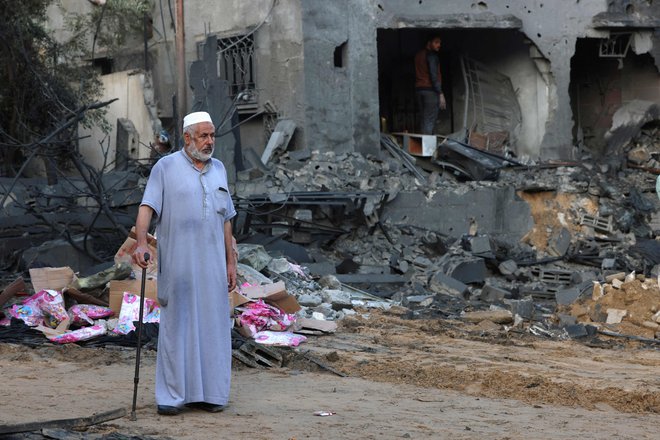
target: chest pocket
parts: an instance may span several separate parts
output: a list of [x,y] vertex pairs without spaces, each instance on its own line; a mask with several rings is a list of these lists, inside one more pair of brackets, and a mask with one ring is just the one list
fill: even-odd
[[215,189],[213,193],[213,208],[216,215],[222,216],[223,221],[227,214],[227,209],[229,202],[230,197],[228,191],[224,188],[220,187]]

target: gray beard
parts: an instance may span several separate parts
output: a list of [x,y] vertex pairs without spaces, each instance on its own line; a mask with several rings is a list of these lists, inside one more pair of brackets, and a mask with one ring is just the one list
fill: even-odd
[[194,141],[191,143],[191,147],[187,149],[187,152],[191,158],[195,159],[201,162],[205,162],[211,159],[213,155],[214,149],[213,147],[211,151],[208,155],[200,151],[197,147],[195,142]]

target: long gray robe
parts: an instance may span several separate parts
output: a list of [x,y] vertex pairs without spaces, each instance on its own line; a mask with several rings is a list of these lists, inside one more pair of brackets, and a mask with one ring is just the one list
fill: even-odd
[[229,399],[231,372],[231,334],[224,232],[224,224],[236,214],[228,189],[225,168],[219,160],[212,159],[202,171],[197,170],[185,152],[180,151],[159,160],[152,169],[142,202],[153,209],[157,217],[158,258],[159,263],[158,284],[158,297],[161,307],[156,373],[156,404],[180,407],[186,403],[201,402],[225,405]]

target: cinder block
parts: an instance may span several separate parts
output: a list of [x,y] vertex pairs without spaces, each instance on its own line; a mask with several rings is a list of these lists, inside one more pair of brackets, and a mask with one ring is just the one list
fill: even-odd
[[524,319],[529,320],[533,319],[535,311],[534,302],[533,297],[529,296],[525,298],[520,300],[509,300],[505,302],[510,306],[511,311],[514,316],[517,315]]

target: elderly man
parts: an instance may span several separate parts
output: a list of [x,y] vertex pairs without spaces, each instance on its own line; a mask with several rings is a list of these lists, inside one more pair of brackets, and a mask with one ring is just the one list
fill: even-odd
[[416,77],[415,84],[416,96],[419,108],[421,112],[420,133],[429,135],[433,133],[440,109],[446,109],[446,102],[441,85],[441,72],[438,54],[441,47],[441,40],[439,36],[432,36],[426,42],[425,47],[417,53],[414,60]]
[[229,292],[236,285],[236,261],[232,246],[231,218],[236,214],[228,189],[227,175],[222,162],[213,158],[215,129],[208,112],[196,112],[185,116],[183,126],[185,146],[182,150],[160,159],[152,169],[136,220],[137,242],[138,246],[133,255],[134,260],[142,267],[146,267],[144,255],[147,251],[147,230],[155,213],[158,244],[158,299],[161,306],[161,314],[156,367],[156,399],[158,414],[177,415],[186,406],[218,413],[229,400],[231,374],[231,338]]

